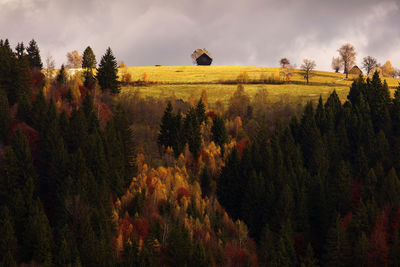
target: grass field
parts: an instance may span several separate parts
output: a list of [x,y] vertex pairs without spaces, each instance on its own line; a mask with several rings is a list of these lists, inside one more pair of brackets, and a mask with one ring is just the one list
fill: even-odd
[[[245,90],[252,98],[260,87],[266,88],[272,101],[278,101],[283,97],[293,102],[313,100],[318,99],[320,95],[325,99],[335,89],[341,99],[345,99],[347,95],[352,82],[355,77],[349,76],[349,80],[345,80],[345,74],[321,71],[314,71],[309,84],[307,85],[300,70],[294,70],[290,83],[278,84],[255,84],[251,81],[258,80],[262,77],[279,77],[280,68],[236,66],[150,66],[148,67],[128,67],[120,70],[120,74],[127,73],[131,74],[132,81],[142,81],[146,73],[149,82],[147,85],[135,86],[127,86],[123,87],[121,92],[123,97],[138,89],[143,96],[150,96],[157,97],[162,96],[167,97],[173,94],[179,99],[188,100],[191,96],[200,97],[202,90],[206,90],[210,104],[220,99],[226,104],[238,85],[231,83],[236,81],[239,74],[244,72],[248,75],[250,83],[244,85]],[[400,79],[385,78],[392,92],[398,86]]]

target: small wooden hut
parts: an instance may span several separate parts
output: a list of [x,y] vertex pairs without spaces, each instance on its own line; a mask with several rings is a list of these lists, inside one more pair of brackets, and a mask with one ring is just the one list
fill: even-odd
[[192,54],[192,59],[194,64],[201,65],[211,65],[213,59],[209,52],[205,49],[196,49]]

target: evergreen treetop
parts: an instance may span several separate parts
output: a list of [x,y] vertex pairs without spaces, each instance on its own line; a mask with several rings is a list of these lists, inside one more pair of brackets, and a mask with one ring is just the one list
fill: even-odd
[[103,92],[104,91],[109,90],[112,94],[116,94],[119,93],[120,89],[120,84],[118,80],[118,73],[117,62],[114,56],[110,47],[109,47],[104,55],[101,60],[98,68],[96,77],[100,86]]

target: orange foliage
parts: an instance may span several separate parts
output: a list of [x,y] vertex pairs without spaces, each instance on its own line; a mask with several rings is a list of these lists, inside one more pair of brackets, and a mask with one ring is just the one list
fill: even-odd
[[150,227],[150,222],[145,218],[138,218],[140,219],[136,219],[133,223],[133,232],[135,236],[138,240],[145,240],[148,234]]
[[247,138],[242,140],[237,144],[237,148],[239,156],[240,157],[242,157],[244,150],[250,142],[251,141]]
[[180,187],[177,192],[177,198],[178,202],[181,202],[182,198],[185,197],[189,198],[191,197],[191,193],[185,188],[184,187]]
[[[227,245],[226,253],[222,253],[223,263],[248,263],[255,266],[257,262],[254,242],[248,237],[247,228],[243,222],[234,223],[218,202],[203,197],[199,183],[191,179],[185,166],[182,161],[187,163],[188,159],[182,156],[171,167],[160,167],[151,170],[144,162],[144,156],[138,155],[138,175],[132,179],[132,183],[124,195],[114,203],[114,217],[119,230],[115,240],[121,235],[123,242],[128,242],[132,235],[139,240],[139,244],[145,245],[143,242],[149,233],[151,224],[155,222],[161,226],[162,238],[153,242],[160,245],[160,253],[163,254],[166,239],[171,226],[169,222],[174,219],[187,229],[193,242],[200,240],[206,249],[212,253],[214,259]],[[219,147],[217,148],[213,142],[203,148],[198,164],[205,165],[214,165],[211,169],[217,172],[223,164]],[[133,204],[134,196],[139,193],[145,197],[141,202],[141,214],[136,214],[134,219],[130,218],[127,212]],[[228,151],[236,144],[232,143],[227,146]],[[212,227],[217,222],[218,230],[214,231]],[[118,246],[113,246],[115,253],[119,254],[117,250]]]

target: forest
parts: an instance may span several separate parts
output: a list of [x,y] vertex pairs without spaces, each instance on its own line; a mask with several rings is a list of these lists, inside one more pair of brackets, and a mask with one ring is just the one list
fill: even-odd
[[243,84],[238,84],[226,107],[222,102],[208,103],[207,92],[187,100],[177,99],[175,95],[145,96],[138,89],[129,96],[119,94],[121,86],[116,59],[109,47],[98,64],[90,46],[83,52],[82,71],[72,74],[64,67],[49,72],[43,68],[38,45],[33,39],[26,48],[20,42],[14,50],[7,40],[0,40],[0,234],[0,266],[400,266],[400,180],[400,86],[391,94],[388,85],[377,72],[367,77],[360,76],[352,82],[347,99],[340,99],[334,89],[327,99],[306,103],[289,103],[284,97],[271,103],[267,90],[261,86],[253,98],[248,95]]

